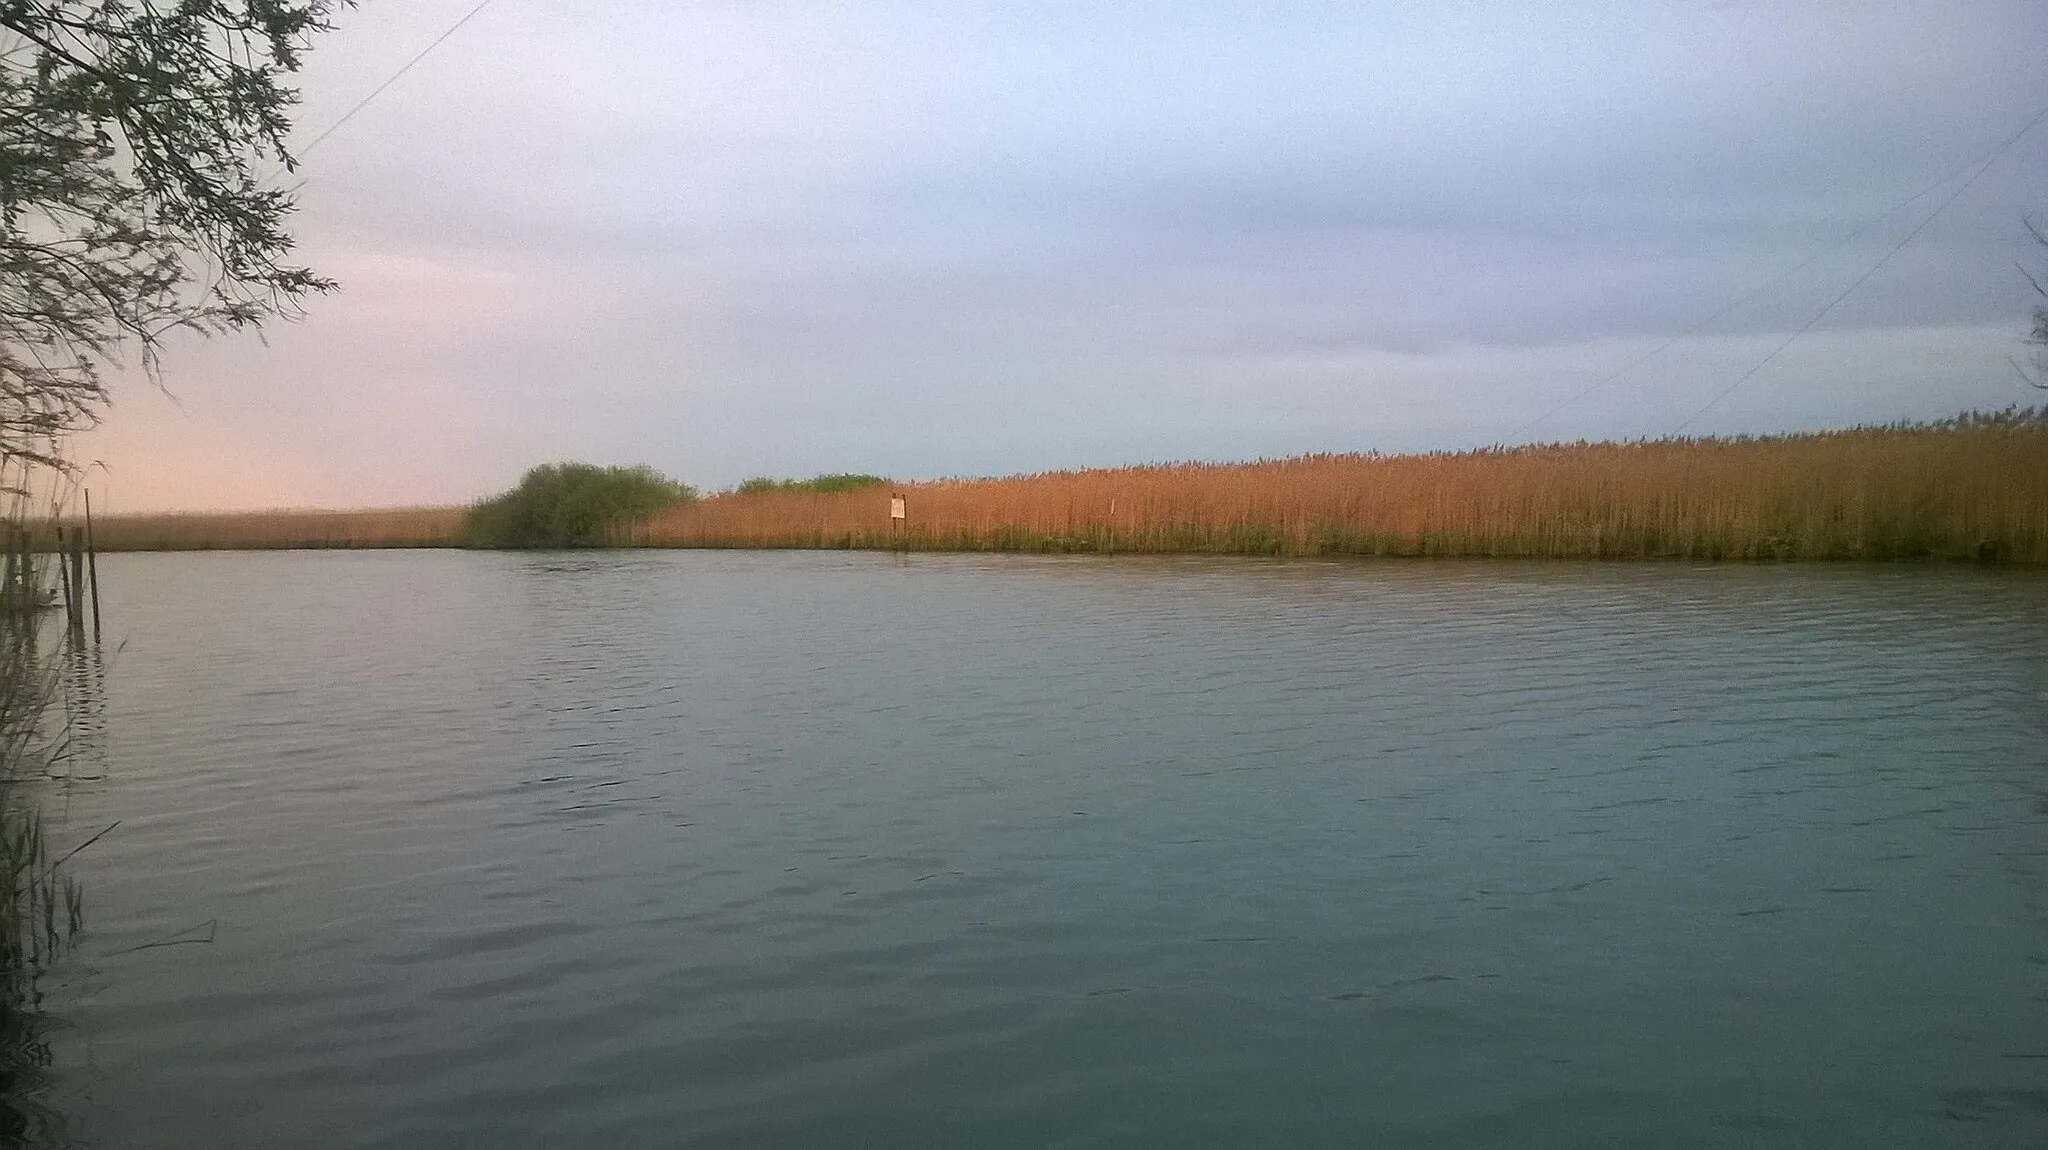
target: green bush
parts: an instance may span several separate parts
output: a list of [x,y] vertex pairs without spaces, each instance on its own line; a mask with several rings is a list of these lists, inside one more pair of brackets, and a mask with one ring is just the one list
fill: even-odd
[[745,480],[735,489],[737,494],[752,494],[782,492],[798,492],[822,494],[852,490],[887,483],[887,479],[877,476],[858,474],[825,474],[806,480],[782,480],[766,477],[758,477]]
[[528,471],[514,490],[473,505],[465,520],[463,538],[468,546],[488,548],[559,548],[601,546],[611,542],[614,530],[666,508],[696,498],[692,488],[646,467],[600,467],[576,462],[538,466]]

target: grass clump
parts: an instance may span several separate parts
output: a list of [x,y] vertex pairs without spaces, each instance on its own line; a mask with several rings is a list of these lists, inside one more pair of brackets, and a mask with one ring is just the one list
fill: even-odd
[[745,480],[735,488],[734,494],[748,495],[776,493],[799,493],[826,494],[856,490],[888,483],[887,478],[870,475],[845,473],[841,474],[823,474],[806,480],[780,479],[757,477]]
[[540,465],[528,471],[515,489],[472,506],[464,521],[462,539],[468,546],[486,548],[562,548],[602,546],[616,541],[618,531],[655,513],[694,500],[695,490],[648,467],[602,467],[578,463]]

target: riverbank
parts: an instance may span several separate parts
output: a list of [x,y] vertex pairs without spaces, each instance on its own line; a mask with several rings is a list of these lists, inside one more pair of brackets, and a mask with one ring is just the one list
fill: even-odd
[[1242,464],[1182,464],[916,484],[892,489],[906,497],[906,519],[899,528],[888,518],[890,487],[828,494],[727,495],[668,510],[628,534],[635,545],[687,547],[809,547],[1557,558],[1882,559],[1931,556],[2048,564],[2048,422],[2009,417],[1976,417],[1942,424],[1754,438],[1556,445],[1409,456],[1326,455]]
[[304,510],[103,516],[93,523],[94,543],[100,551],[260,550],[303,549],[361,549],[459,546],[465,507],[420,507],[339,511]]
[[[618,533],[620,545],[652,547],[803,548],[1556,558],[1835,560],[1933,557],[2048,565],[2048,422],[2037,416],[1972,416],[1950,422],[1754,438],[1562,444],[1406,456],[1322,455],[1238,464],[1178,464],[875,486],[832,492],[773,490],[720,494],[672,508]],[[102,550],[459,546],[462,507],[400,510],[110,517],[96,527]],[[891,495],[905,497],[905,520],[890,518]]]

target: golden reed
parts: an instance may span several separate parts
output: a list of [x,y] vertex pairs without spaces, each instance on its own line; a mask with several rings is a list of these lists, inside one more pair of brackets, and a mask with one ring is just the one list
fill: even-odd
[[[727,494],[663,512],[623,534],[620,543],[660,547],[791,547],[1582,558],[1839,559],[1938,556],[2048,564],[2048,421],[2011,415],[1967,418],[1947,423],[1767,437],[1552,445],[1406,456],[1323,455],[1241,464],[1176,464],[921,483],[829,494]],[[907,519],[900,530],[888,518],[892,490],[907,497]]]
[[102,551],[241,549],[311,549],[441,547],[457,545],[467,509],[460,506],[348,511],[291,510],[211,514],[116,515],[96,519],[93,525],[94,544]]
[[[833,548],[1586,558],[1865,559],[1936,556],[2048,565],[2048,421],[2025,415],[1967,417],[1946,423],[1753,438],[1569,444],[1404,456],[1324,455],[1240,464],[1174,464],[870,487],[826,494],[787,491],[720,495],[670,509],[617,534],[620,545],[659,547]],[[96,543],[103,550],[459,547],[465,507],[116,516],[95,522]],[[907,496],[907,521],[899,530],[888,518],[891,493]]]

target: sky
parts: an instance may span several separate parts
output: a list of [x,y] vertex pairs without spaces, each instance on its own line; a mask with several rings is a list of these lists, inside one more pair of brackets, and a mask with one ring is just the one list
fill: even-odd
[[2028,242],[2024,219],[2048,222],[2048,122],[2012,139],[2048,106],[2048,3],[1972,3],[1071,3],[494,0],[345,123],[334,124],[475,6],[475,0],[366,0],[316,43],[300,76],[298,256],[343,286],[263,336],[174,342],[161,391],[133,372],[117,375],[106,423],[79,441],[97,511],[456,504],[505,488],[542,461],[647,464],[710,491],[750,476],[856,471],[907,479],[1334,451],[1431,451],[1537,440],[1770,432],[1937,416],[2040,400],[2014,373],[2048,251]]

